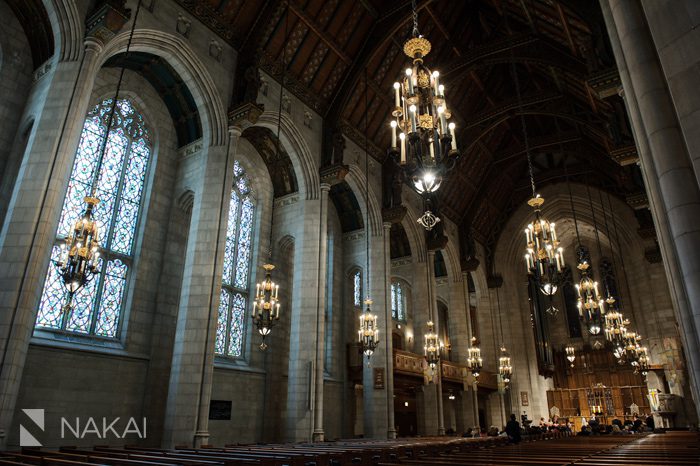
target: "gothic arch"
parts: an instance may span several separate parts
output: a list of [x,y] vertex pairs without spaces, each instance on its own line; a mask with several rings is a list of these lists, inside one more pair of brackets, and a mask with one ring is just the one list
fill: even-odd
[[47,12],[51,26],[54,39],[54,56],[61,62],[77,61],[83,51],[84,22],[77,8],[77,2],[69,0],[41,0]]
[[320,177],[318,171],[317,165],[313,159],[311,151],[302,134],[288,115],[283,112],[278,120],[278,112],[266,111],[260,115],[256,125],[260,126],[276,131],[279,122],[281,130],[280,133],[280,143],[289,148],[288,152],[295,170],[296,176],[300,184],[299,189],[306,194],[306,199],[318,199],[320,191]]
[[[352,163],[349,167],[349,172],[345,180],[355,194],[360,204],[364,216],[367,216],[366,207],[366,202],[365,187],[367,182],[363,171]],[[369,193],[369,222],[371,231],[373,236],[379,236],[383,234],[383,221],[380,207],[380,203],[373,190],[370,186]]]
[[[204,65],[188,44],[176,36],[158,31],[147,29],[137,29],[134,34],[130,50],[145,52],[161,57],[175,69],[187,85],[195,100],[200,111],[203,136],[206,146],[220,146],[225,144],[227,139],[227,119],[224,105],[221,98],[220,91],[207,71]],[[125,50],[129,35],[129,32],[122,32],[106,45],[102,53],[100,67],[104,64],[109,58]]]

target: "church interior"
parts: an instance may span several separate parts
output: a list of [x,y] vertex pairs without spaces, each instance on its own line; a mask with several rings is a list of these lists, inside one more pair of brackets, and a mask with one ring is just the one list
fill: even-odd
[[566,464],[585,457],[583,464],[698,464],[700,387],[700,2],[683,0],[0,0],[0,465],[133,465]]

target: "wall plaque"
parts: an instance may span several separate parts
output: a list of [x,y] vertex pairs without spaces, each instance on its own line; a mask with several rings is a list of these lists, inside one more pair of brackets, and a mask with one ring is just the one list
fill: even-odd
[[528,392],[524,391],[521,391],[520,393],[521,401],[521,405],[524,406],[529,406],[529,401]]
[[385,387],[385,369],[383,368],[374,368],[373,374],[374,386],[375,389],[384,389]]
[[210,405],[209,420],[231,420],[232,406],[232,401],[228,400],[211,400]]

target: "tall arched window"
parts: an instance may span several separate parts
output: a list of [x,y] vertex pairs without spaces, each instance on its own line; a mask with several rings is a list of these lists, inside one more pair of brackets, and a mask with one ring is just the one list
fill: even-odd
[[60,249],[58,245],[54,245],[36,321],[36,328],[112,338],[118,338],[128,274],[132,264],[134,239],[142,198],[146,172],[151,153],[151,143],[146,125],[130,100],[122,98],[118,101],[101,168],[95,182],[95,178],[101,144],[106,136],[106,125],[113,99],[105,99],[87,114],[73,167],[57,231],[56,244],[63,241],[85,208],[84,197],[90,194],[92,187],[96,184],[96,196],[100,201],[93,214],[99,225],[101,253],[98,275],[74,296],[72,310],[68,313],[61,311],[67,294],[57,269],[53,262],[57,260]]
[[403,290],[401,284],[395,281],[391,283],[391,294],[392,314],[392,318],[397,320],[404,321],[406,320],[405,307],[405,299]]
[[353,303],[356,308],[362,308],[362,274],[358,269],[353,275]]
[[239,162],[234,161],[234,180],[230,201],[223,269],[221,294],[219,307],[215,351],[217,355],[229,357],[241,357],[243,350],[246,310],[248,306],[249,275],[251,255],[251,244],[254,206],[250,194],[250,185],[249,180]]

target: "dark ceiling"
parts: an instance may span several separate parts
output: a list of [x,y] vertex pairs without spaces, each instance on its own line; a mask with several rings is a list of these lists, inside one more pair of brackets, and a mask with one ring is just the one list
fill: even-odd
[[[644,191],[634,159],[636,155],[622,99],[615,93],[619,82],[598,2],[594,0],[418,0],[419,31],[434,45],[425,62],[430,68],[439,70],[457,127],[457,140],[463,154],[440,190],[441,215],[445,215],[491,250],[509,216],[530,196],[525,153],[526,133],[538,187],[569,177],[579,182],[590,182],[620,197]],[[349,0],[175,0],[239,51],[236,84],[232,105],[242,99],[245,71],[258,66],[278,80],[285,69],[285,86],[323,117],[324,144],[323,155],[327,164],[330,160],[333,135],[339,131],[363,145],[366,115],[371,155],[385,163],[389,138],[388,121],[391,108],[392,85],[408,62],[401,49],[411,30],[411,1]],[[9,2],[30,36],[35,63],[41,63],[52,52],[50,28],[31,30],[35,18],[44,14],[38,1]],[[275,184],[275,197],[298,190],[287,161]],[[269,146],[270,134],[247,134],[253,142],[263,148]],[[194,129],[185,121],[177,135],[188,140]],[[348,214],[345,229],[355,229],[360,222]],[[521,90],[521,100],[517,98],[515,77]],[[620,164],[620,154],[633,154]],[[340,202],[353,209],[357,202]],[[48,25],[45,17],[35,23]],[[187,101],[187,114],[193,111]]]
[[[474,237],[487,245],[495,242],[506,219],[529,197],[524,126],[533,157],[533,165],[537,186],[569,178],[595,184],[619,196],[642,191],[635,165],[622,166],[613,160],[611,153],[634,145],[621,98],[614,93],[601,96],[591,81],[597,76],[611,74],[613,82],[619,83],[598,3],[592,0],[418,0],[419,31],[432,42],[433,49],[424,61],[429,67],[439,70],[458,128],[457,139],[463,154],[441,190],[442,212],[463,228],[473,229]],[[390,141],[388,128],[392,85],[408,62],[401,48],[411,29],[411,9],[409,1],[349,0],[291,0],[287,11],[285,1],[273,0],[262,2],[227,0],[177,0],[241,50],[240,68],[257,65],[279,79],[286,58],[285,85],[308,105],[324,116],[325,140],[338,130],[362,143],[366,114],[372,155],[382,161]],[[516,95],[515,76],[519,81],[521,96],[520,105]],[[365,86],[365,68],[369,79]]]

